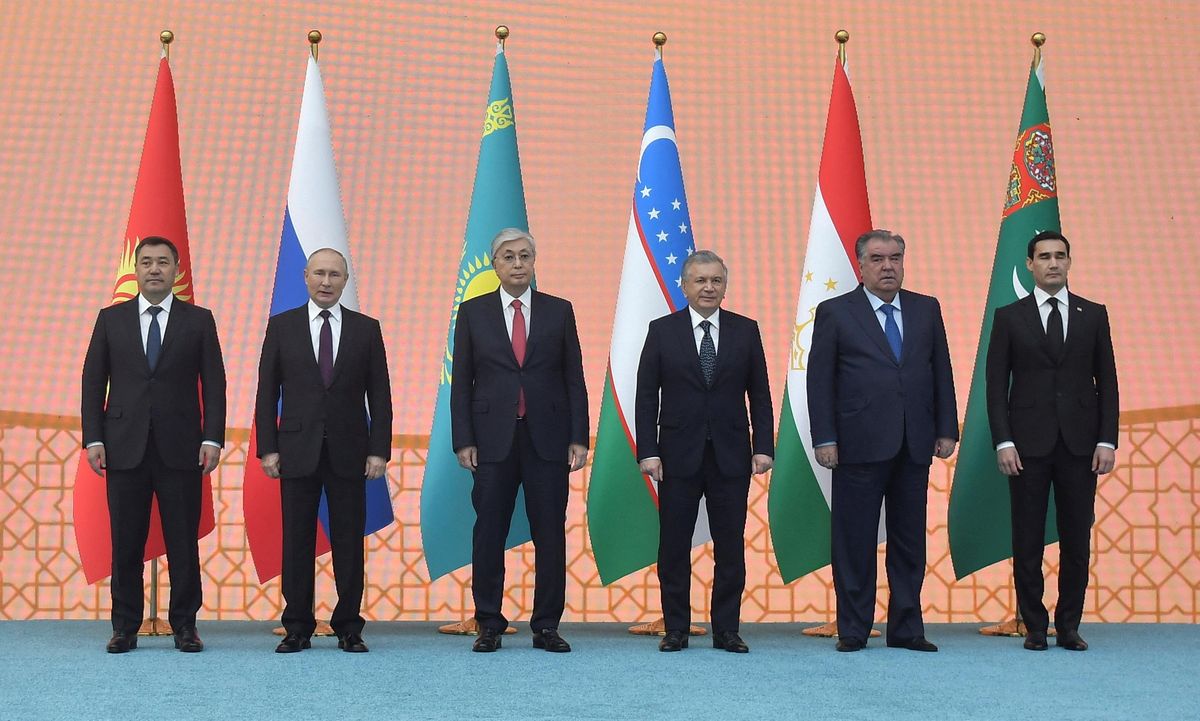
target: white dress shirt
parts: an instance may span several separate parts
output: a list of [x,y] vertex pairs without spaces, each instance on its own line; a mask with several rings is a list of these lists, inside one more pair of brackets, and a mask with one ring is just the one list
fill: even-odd
[[711,316],[706,319],[702,315],[689,305],[689,312],[694,333],[694,337],[697,353],[699,353],[704,333],[703,328],[700,327],[700,323],[705,320],[711,321],[712,325],[710,332],[714,346],[714,351],[719,351],[720,321],[720,308],[716,309]]
[[[874,311],[881,328],[886,332],[886,321],[887,317],[885,312],[881,310],[882,306],[890,304],[868,290],[864,287],[863,289]],[[904,331],[904,325],[899,292],[890,303],[895,309],[893,316],[900,331],[901,339],[903,339]]]
[[[314,356],[319,361],[319,354],[320,334],[324,321],[320,314],[323,309],[310,299],[307,304],[310,321],[310,330]],[[327,309],[330,313],[330,324],[332,335],[332,359],[335,363],[340,345],[340,336],[342,328],[342,307],[339,303]]]
[[[147,347],[148,335],[153,315],[147,311],[153,305],[144,296],[139,293],[138,302],[139,320],[143,349],[144,353]],[[160,341],[165,340],[167,327],[174,298],[173,294],[168,294],[158,305],[162,310],[157,317],[160,330]]]
[[513,323],[515,315],[515,309],[512,304],[514,300],[521,300],[521,311],[525,321],[525,328],[526,340],[528,340],[531,326],[531,304],[532,292],[531,287],[527,287],[520,297],[513,297],[502,286],[499,291],[506,326],[507,334],[511,340],[513,332]]

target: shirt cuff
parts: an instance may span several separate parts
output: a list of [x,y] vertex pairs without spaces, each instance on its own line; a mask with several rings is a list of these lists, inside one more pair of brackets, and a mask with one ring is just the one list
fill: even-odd
[[1015,443],[1011,441],[1007,441],[996,445],[995,449],[997,452],[1009,448],[1015,448]]
[[95,447],[103,447],[105,442],[98,441],[87,444],[84,449],[89,449]]
[[1116,451],[1116,446],[1113,444],[1105,442],[1098,442],[1096,447],[1101,447],[1105,448]]
[[204,440],[201,445],[206,445],[214,447],[219,449],[223,449],[223,444],[213,441],[208,440]]
[[837,445],[837,441],[827,441],[813,445],[814,449],[824,447]]

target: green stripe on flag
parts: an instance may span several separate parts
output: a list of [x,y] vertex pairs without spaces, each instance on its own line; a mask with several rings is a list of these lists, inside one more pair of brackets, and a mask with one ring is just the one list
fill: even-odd
[[800,438],[792,412],[788,387],[785,391],[776,452],[776,467],[789,469],[787,473],[772,475],[768,506],[772,543],[783,580],[786,584],[831,563],[831,514],[810,463],[804,444]]

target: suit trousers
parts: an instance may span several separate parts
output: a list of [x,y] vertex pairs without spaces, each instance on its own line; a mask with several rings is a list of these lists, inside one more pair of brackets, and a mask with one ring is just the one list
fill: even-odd
[[202,604],[202,590],[197,538],[202,498],[202,478],[200,466],[184,470],[169,468],[162,460],[151,429],[142,461],[134,469],[105,471],[112,540],[112,623],[114,631],[135,634],[140,627],[144,612],[144,553],[151,521],[152,499],[157,498],[168,563],[170,594],[168,617],[171,627],[177,632],[186,626],[195,624],[196,615]]
[[338,600],[329,622],[337,635],[361,634],[365,622],[360,613],[364,584],[364,531],[366,518],[365,479],[362,475],[353,478],[338,476],[331,466],[327,439],[322,444],[318,466],[312,475],[282,479],[280,483],[283,528],[282,591],[286,605],[281,618],[286,631],[308,638],[317,627],[313,609],[315,577],[314,559],[319,507],[323,490],[328,506],[329,535]]
[[887,535],[885,565],[889,588],[886,637],[889,643],[903,644],[924,635],[920,596],[926,567],[926,518],[929,465],[912,462],[907,446],[902,443],[900,451],[893,459],[876,463],[840,464],[833,470],[832,491],[832,538],[831,551],[839,637],[866,641],[873,624],[876,592],[878,531],[881,503],[885,509]]
[[714,575],[711,603],[711,620],[713,633],[739,631],[741,598],[744,590],[746,573],[744,537],[750,477],[724,477],[717,466],[712,440],[705,442],[704,456],[699,471],[690,477],[670,476],[670,465],[664,465],[664,477],[658,488],[660,529],[658,569],[662,607],[666,629],[686,632],[690,624],[691,547],[701,496],[705,499],[714,548]]
[[528,426],[524,420],[517,420],[509,456],[500,462],[479,463],[473,475],[472,502],[476,515],[473,532],[472,561],[473,566],[472,587],[476,618],[480,627],[504,631],[509,622],[502,612],[505,570],[504,551],[519,489],[524,487],[525,505],[535,550],[535,594],[530,626],[532,633],[557,628],[564,610],[566,574],[565,529],[569,467],[566,457],[568,449],[564,446],[562,461],[548,461],[540,457],[534,449]]
[[1051,456],[1022,457],[1023,472],[1009,480],[1011,511],[1015,585],[1019,610],[1029,630],[1046,632],[1050,618],[1043,602],[1044,580],[1042,568],[1046,522],[1050,491],[1053,487],[1060,544],[1059,595],[1055,611],[1055,626],[1058,632],[1077,630],[1081,620],[1089,571],[1091,530],[1093,523],[1097,476],[1091,469],[1092,456],[1076,456],[1071,453],[1060,435]]

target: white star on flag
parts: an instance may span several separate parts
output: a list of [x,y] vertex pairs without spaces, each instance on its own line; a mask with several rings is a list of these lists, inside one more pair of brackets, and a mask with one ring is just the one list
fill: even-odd
[[668,238],[668,234],[664,231],[660,231],[657,235],[659,242],[665,242]]
[[686,224],[681,224],[678,226],[681,234],[686,234],[688,230],[688,229]]
[[648,186],[644,186],[641,192],[641,197],[646,198],[644,197],[649,197],[652,189]]
[[657,219],[661,212],[656,209],[657,208],[653,208],[649,211],[648,215],[650,219]]
[[666,258],[668,262],[668,263],[673,265],[675,264],[677,260],[677,256],[673,254],[669,254]]
[[676,198],[676,199],[672,201],[672,209],[675,210],[680,210],[681,206],[681,202]]

